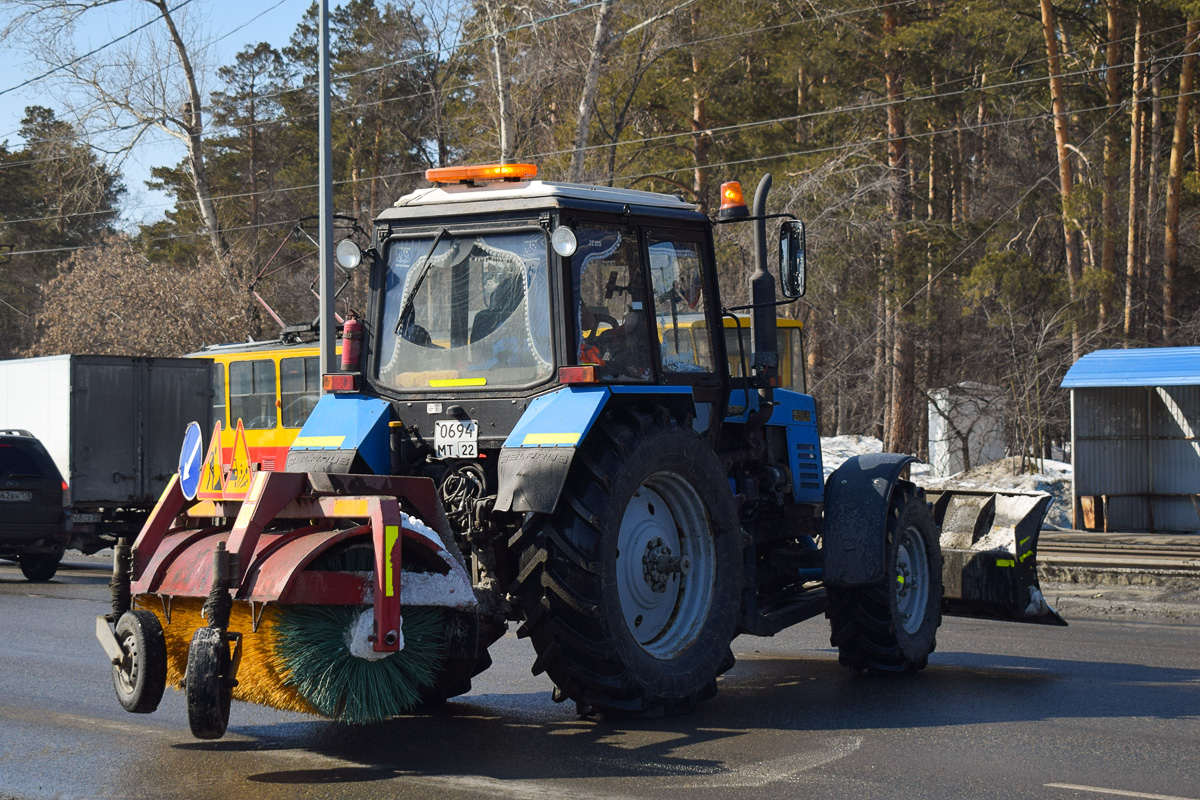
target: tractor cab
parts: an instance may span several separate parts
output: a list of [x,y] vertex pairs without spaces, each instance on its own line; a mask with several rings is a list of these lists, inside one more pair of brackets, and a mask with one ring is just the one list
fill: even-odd
[[[730,374],[723,325],[708,219],[691,204],[672,196],[638,191],[537,181],[532,164],[429,170],[432,186],[403,197],[376,220],[371,298],[363,358],[354,387],[357,392],[389,402],[403,428],[403,450],[407,459],[462,451],[438,439],[439,421],[458,420],[477,432],[477,452],[495,457],[534,399],[563,387],[618,387],[617,392],[666,392],[703,406],[688,412],[707,421],[721,419],[728,404]],[[304,456],[307,470],[316,466],[309,456]]]

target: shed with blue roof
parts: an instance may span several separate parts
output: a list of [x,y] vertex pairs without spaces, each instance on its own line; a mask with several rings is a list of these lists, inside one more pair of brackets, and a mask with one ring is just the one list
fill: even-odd
[[1072,444],[1075,528],[1090,530],[1200,532],[1200,347],[1099,350],[1080,358],[1067,373],[1061,386],[1071,390]]

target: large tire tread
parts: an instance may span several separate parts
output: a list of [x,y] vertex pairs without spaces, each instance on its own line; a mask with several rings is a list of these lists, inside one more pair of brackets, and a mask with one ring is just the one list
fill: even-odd
[[[889,551],[884,583],[861,587],[829,587],[827,617],[830,623],[830,643],[839,650],[839,663],[855,671],[888,674],[915,672],[927,666],[929,654],[936,648],[936,630],[940,623],[940,606],[942,594],[941,558],[932,519],[924,505],[924,495],[911,483],[901,481],[893,491],[893,503],[888,516],[886,545]],[[900,631],[893,617],[889,582],[891,578],[894,542],[906,514],[911,522],[921,526],[929,557],[929,578],[931,590],[922,628],[910,636]]]
[[[628,632],[616,630],[611,613],[607,613],[600,593],[605,569],[602,529],[615,501],[611,496],[619,475],[632,458],[639,458],[639,445],[650,436],[691,434],[683,421],[672,419],[665,409],[650,413],[623,407],[609,408],[575,456],[558,508],[536,528],[520,535],[524,550],[520,553],[515,592],[522,600],[525,619],[517,635],[531,638],[538,653],[533,672],[545,672],[556,684],[556,699],[573,699],[582,712],[634,717],[658,708],[670,714],[687,710],[716,691],[715,677],[734,663],[729,645],[738,608],[726,598],[716,598],[711,615],[724,618],[716,625],[725,639],[722,651],[713,663],[696,666],[707,674],[690,676],[678,693],[667,689],[650,690],[633,678],[616,639],[623,633],[632,642]],[[735,594],[740,594],[741,584],[739,550]],[[729,518],[736,522],[731,496],[728,509]],[[737,535],[735,526],[722,535]]]

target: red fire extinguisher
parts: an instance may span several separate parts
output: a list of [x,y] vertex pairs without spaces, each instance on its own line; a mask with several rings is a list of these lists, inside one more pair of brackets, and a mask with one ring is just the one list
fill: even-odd
[[346,371],[355,371],[359,365],[363,332],[363,325],[357,318],[351,318],[346,320],[343,326],[342,337],[341,370]]

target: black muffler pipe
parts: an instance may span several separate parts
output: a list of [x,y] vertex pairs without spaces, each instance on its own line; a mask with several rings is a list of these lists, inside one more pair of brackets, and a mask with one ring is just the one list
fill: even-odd
[[752,364],[753,372],[760,381],[759,397],[769,405],[773,400],[772,387],[777,380],[778,372],[778,350],[777,329],[775,317],[776,287],[775,280],[769,270],[767,258],[767,228],[765,219],[767,196],[772,184],[772,176],[768,173],[762,177],[756,190],[753,205],[755,249],[755,270],[749,281],[751,309]]

